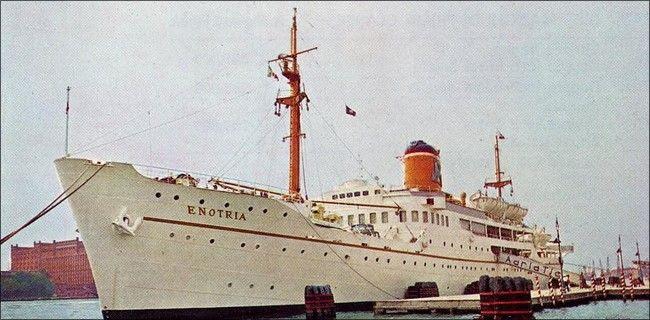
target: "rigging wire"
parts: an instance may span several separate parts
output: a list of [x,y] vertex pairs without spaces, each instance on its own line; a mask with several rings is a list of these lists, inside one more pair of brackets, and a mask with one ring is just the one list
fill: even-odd
[[[257,148],[266,137],[273,131],[278,128],[279,123],[283,120],[286,113],[283,113],[279,119],[270,127],[267,130],[259,140],[254,145],[250,145],[246,143],[241,145],[237,152],[231,156],[230,160],[225,164],[219,172],[217,176],[221,178],[223,174],[224,174],[235,167],[239,164],[241,164],[241,161],[233,162],[238,154],[248,145],[249,148],[243,153],[244,158],[245,157],[250,154],[250,150]],[[270,115],[269,111],[262,120],[266,119]],[[249,138],[253,138],[252,132]]]
[[[169,124],[188,118],[218,105],[219,104],[215,104],[202,108],[190,113],[153,126],[144,129],[121,137],[113,140],[80,150],[77,150],[69,154],[74,155],[96,149],[135,136],[149,131],[154,130]],[[220,103],[226,103],[250,94],[251,93],[259,89],[251,89],[233,97],[221,100]]]

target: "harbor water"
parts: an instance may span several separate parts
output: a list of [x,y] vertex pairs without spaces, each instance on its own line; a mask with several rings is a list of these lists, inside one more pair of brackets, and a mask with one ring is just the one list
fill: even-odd
[[[53,300],[31,301],[3,301],[0,305],[0,319],[95,319],[102,318],[98,299],[91,300]],[[604,301],[592,302],[588,304],[574,307],[555,309],[548,309],[535,313],[535,319],[650,319],[650,300],[624,301],[618,300]],[[372,312],[339,312],[336,319],[462,319],[472,319],[477,316],[473,314],[451,316],[446,315],[413,314],[399,315],[391,314],[375,316]],[[306,319],[304,314],[290,318],[293,319]]]

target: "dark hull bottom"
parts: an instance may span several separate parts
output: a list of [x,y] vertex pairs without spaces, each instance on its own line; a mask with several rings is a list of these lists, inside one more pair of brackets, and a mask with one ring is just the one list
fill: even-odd
[[[104,319],[208,319],[239,319],[262,318],[273,318],[290,316],[305,313],[305,306],[301,304],[299,305],[289,305],[250,307],[207,308],[160,309],[120,310],[102,310]],[[355,302],[353,303],[336,303],[336,311],[365,311],[372,310],[372,302]]]

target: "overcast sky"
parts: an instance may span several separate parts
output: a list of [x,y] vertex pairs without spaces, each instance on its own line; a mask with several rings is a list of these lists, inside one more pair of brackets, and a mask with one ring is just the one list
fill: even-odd
[[[514,179],[514,200],[531,209],[525,222],[553,228],[556,214],[561,222],[564,243],[576,245],[576,253],[566,257],[567,262],[587,264],[610,255],[613,264],[618,234],[622,234],[625,259],[633,259],[635,240],[640,242],[643,258],[648,258],[649,191],[648,3],[543,3],[298,3],[299,48],[320,47],[300,58],[303,80],[312,103],[303,116],[307,192],[311,197],[363,173],[354,157],[361,157],[363,167],[389,185],[402,184],[402,166],[397,158],[411,140],[422,139],[441,149],[444,190],[454,194],[477,191],[493,173],[493,135],[499,129],[507,138],[502,144],[502,168]],[[288,131],[287,119],[273,116],[273,101],[284,84],[266,77],[267,61],[288,50],[292,3],[125,3],[1,2],[1,232],[3,236],[27,221],[62,191],[52,162],[64,154],[65,112],[65,87],[71,85],[70,148],[72,152],[100,146],[74,156],[156,165],[244,179],[286,188],[288,146],[280,140]],[[29,245],[34,241],[67,240],[78,235],[67,202],[2,246],[2,270],[9,268],[9,244]],[[110,141],[180,117],[186,118],[114,143]],[[345,104],[357,110],[357,117],[345,116]]]

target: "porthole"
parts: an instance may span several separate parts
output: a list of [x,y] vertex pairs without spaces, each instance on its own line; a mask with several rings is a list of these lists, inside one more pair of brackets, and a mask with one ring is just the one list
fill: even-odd
[[186,240],[190,240],[191,236],[189,235],[187,235],[186,238]]
[[416,263],[418,262],[414,261],[414,266],[418,264]]
[[260,245],[258,244],[256,244],[255,249],[259,249],[260,247]]
[[210,244],[213,244],[215,241],[215,239],[210,239],[209,243],[210,241]]
[[224,205],[225,208],[226,206],[226,208],[230,206],[230,205],[227,201]]
[[179,196],[177,195],[175,195],[174,198],[174,200],[179,200]]
[[349,259],[351,257],[349,255],[345,255],[345,259]]
[[271,285],[270,288],[270,290],[274,290],[274,285]]
[[[463,245],[460,245],[461,250],[463,247]],[[453,248],[453,243],[452,246]]]
[[452,242],[450,246],[453,248],[453,244]]
[[304,254],[305,250],[304,249],[299,252],[302,254]]
[[404,259],[403,264],[406,264],[406,261]]
[[250,284],[249,287],[250,288],[252,289],[254,286],[254,284]]
[[378,257],[375,259],[377,263],[378,261],[379,263],[379,258]]
[[285,252],[286,250],[286,248],[282,248],[282,252]]
[[174,233],[172,232],[168,235],[173,238],[174,237]]
[[364,256],[364,260],[367,261],[368,259],[367,255],[365,258]]
[[424,264],[425,268],[427,265],[426,261]]
[[387,261],[387,263],[390,263],[390,258],[388,258]]
[[328,252],[326,252],[325,251],[324,256],[327,256]]
[[204,199],[200,199],[199,202],[199,204],[204,204],[205,202],[205,200]]
[[248,210],[249,212],[253,210],[253,207],[248,207]]
[[159,192],[158,192],[155,194],[156,198],[160,198],[161,197],[161,193]]
[[228,283],[227,285],[228,287],[232,287],[232,283]]
[[284,214],[283,212],[283,217],[287,217],[288,213],[286,211]]
[[446,242],[443,242],[443,246],[446,246]]
[[436,264],[434,262],[433,267],[436,267]]
[[432,240],[430,238],[429,240],[429,244],[432,244]]
[[268,209],[263,209],[262,211],[263,213],[267,213],[268,211]]
[[240,245],[242,248],[245,247],[246,244],[245,243],[241,243],[241,245]]

